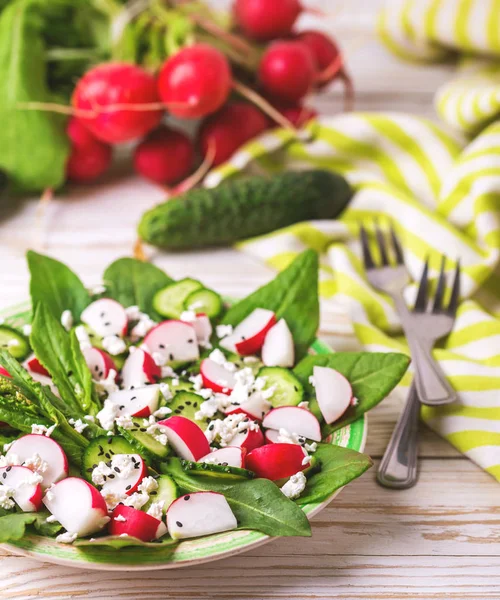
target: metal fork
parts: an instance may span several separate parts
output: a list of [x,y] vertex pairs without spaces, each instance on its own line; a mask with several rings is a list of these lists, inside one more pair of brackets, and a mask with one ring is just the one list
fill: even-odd
[[377,267],[370,249],[366,229],[361,225],[360,234],[364,262],[368,280],[378,290],[387,293],[393,300],[407,338],[415,368],[415,385],[420,400],[423,404],[434,406],[450,403],[456,400],[456,393],[448,382],[437,362],[433,358],[431,352],[435,342],[451,332],[453,325],[460,292],[460,267],[458,263],[449,304],[445,307],[443,303],[446,281],[444,269],[447,258],[443,255],[438,283],[432,308],[428,311],[428,260],[424,268],[413,314],[409,310],[403,297],[403,291],[410,281],[410,277],[404,263],[404,257],[401,245],[392,227],[389,232],[395,258],[397,265],[391,265],[389,259],[389,246],[380,228],[375,223],[375,232],[382,264]]

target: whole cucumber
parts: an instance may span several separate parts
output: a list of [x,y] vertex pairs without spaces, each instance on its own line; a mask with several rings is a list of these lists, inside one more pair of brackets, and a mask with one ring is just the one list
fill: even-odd
[[170,250],[176,250],[215,245],[228,245],[240,240],[264,234],[303,221],[318,219],[332,219],[338,216],[347,205],[352,196],[352,191],[346,180],[339,174],[324,170],[288,172],[270,177],[251,177],[228,181],[213,189],[195,189],[155,207],[144,214],[138,228],[140,238],[147,243]]

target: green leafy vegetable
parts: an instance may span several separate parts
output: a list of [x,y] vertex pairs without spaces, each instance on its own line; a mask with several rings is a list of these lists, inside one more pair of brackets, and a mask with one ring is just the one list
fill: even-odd
[[313,373],[314,366],[322,366],[336,369],[348,379],[352,387],[354,396],[358,399],[357,405],[349,407],[341,419],[333,424],[324,426],[323,431],[324,436],[353,422],[375,406],[385,398],[399,382],[408,368],[410,360],[406,355],[397,353],[352,353],[348,352],[321,355],[307,356],[295,367],[294,372],[304,385],[309,394],[314,394],[314,388],[309,382],[309,378]]
[[320,462],[320,468],[309,477],[305,490],[297,500],[300,505],[315,502],[320,502],[326,499],[337,490],[358,477],[371,467],[373,463],[367,455],[339,446],[318,443],[318,448],[314,454],[314,458]]
[[[50,515],[47,513],[10,513],[0,517],[0,543],[5,543],[19,540],[25,535],[27,526],[33,525],[46,535],[49,530],[45,528],[46,522],[46,518]],[[49,529],[53,533],[57,528],[53,527]]]
[[273,280],[233,306],[224,317],[222,322],[235,326],[250,314],[255,308],[265,308],[275,312],[277,319],[284,318],[293,336],[296,349],[296,357],[300,358],[306,354],[308,349],[315,338],[319,323],[318,274],[318,255],[312,250],[307,250],[301,254],[283,271],[278,274]]
[[136,305],[145,313],[158,320],[162,320],[153,307],[152,300],[157,291],[174,282],[167,274],[157,267],[149,263],[130,258],[121,258],[110,265],[104,273],[103,280],[108,289],[108,295],[126,307]]
[[59,320],[64,310],[70,310],[74,318],[78,319],[83,311],[90,302],[90,296],[84,285],[75,273],[64,264],[47,256],[42,255],[30,250],[27,254],[27,259],[31,277],[30,289],[33,311],[34,313],[39,303],[43,302],[52,313],[55,318]]
[[73,411],[76,418],[87,415],[96,415],[101,406],[94,388],[91,375],[79,346],[74,331],[68,334],[50,310],[44,303],[40,302],[37,307],[32,324],[32,330],[30,338],[31,344],[37,357],[50,374],[59,391],[61,396],[68,405],[68,409]]
[[64,129],[65,119],[54,112],[27,110],[19,107],[20,103],[33,101],[50,102],[55,100],[46,85],[45,43],[42,36],[41,3],[33,0],[14,0],[0,14],[0,71],[2,82],[0,89],[0,170],[4,171],[17,189],[28,191],[34,191],[61,186],[65,179],[65,165],[69,149],[69,145]]
[[238,525],[243,528],[253,529],[272,536],[310,536],[311,532],[309,523],[306,516],[296,504],[284,496],[278,487],[272,482],[266,479],[261,479],[234,481],[223,478],[190,475],[183,468],[179,459],[171,459],[162,466],[163,470],[173,478],[178,486],[185,492],[212,491],[222,493],[226,498],[238,521]]
[[157,542],[145,542],[133,537],[105,536],[96,538],[92,541],[85,539],[77,539],[73,544],[83,549],[88,549],[95,547],[103,546],[118,549],[129,547],[141,547],[159,549],[163,549],[169,546],[175,546],[178,542],[169,537],[165,537]]

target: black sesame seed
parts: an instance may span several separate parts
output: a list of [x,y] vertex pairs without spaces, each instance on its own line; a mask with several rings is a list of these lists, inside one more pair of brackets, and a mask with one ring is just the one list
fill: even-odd
[[90,468],[86,469],[87,474],[88,473],[92,473],[93,472],[93,468]]
[[109,322],[105,322],[104,325],[104,326],[108,327],[111,326],[111,322],[107,321]]
[[182,523],[178,521],[176,521],[176,525],[179,527],[183,527]]
[[110,444],[113,442],[113,438],[111,437],[107,439],[109,445]]
[[6,472],[10,472],[12,468],[12,466],[8,466],[6,469]]
[[198,407],[198,402],[197,401],[193,403],[193,407],[196,408]]
[[104,450],[102,446],[100,444],[98,447],[100,451],[100,452],[104,452]]
[[105,457],[109,459],[111,459],[111,455],[109,453],[105,453]]
[[67,373],[68,377],[71,377],[73,375],[73,371],[71,370],[70,369]]
[[109,453],[113,456],[116,454],[113,450],[110,449]]
[[113,474],[109,474],[107,477],[110,479],[114,479],[115,477],[115,475]]
[[94,369],[97,373],[99,371],[99,367],[97,364],[94,368]]
[[151,493],[150,491],[150,496],[155,496],[159,493],[156,491],[152,491]]
[[178,415],[182,413],[181,412],[179,409],[177,409],[173,412]]
[[97,464],[93,464],[92,468],[94,469],[97,468],[98,465]]
[[214,427],[215,427],[214,424],[211,424],[208,429],[210,430],[208,431],[213,431]]
[[2,478],[5,479],[7,478],[7,473],[5,472],[3,473],[2,474]]
[[130,398],[130,401],[133,401],[137,399],[137,398],[138,397],[134,396]]
[[135,463],[134,466],[135,469],[139,469],[140,468],[140,464],[139,463]]
[[122,410],[126,407],[124,405],[120,405],[119,408],[121,410]]
[[111,468],[112,464],[111,460],[110,460],[105,463],[107,467]]
[[248,429],[245,429],[240,432],[241,433],[245,434],[248,433]]
[[147,432],[147,428],[140,428],[139,431],[144,433]]
[[184,500],[187,501],[190,499],[190,495],[186,495],[185,497],[184,495]]
[[102,378],[104,374],[103,371],[100,371],[98,375],[99,375],[100,378]]
[[190,343],[194,343],[194,340],[192,339],[188,339],[187,342]]
[[227,467],[228,465],[228,463],[227,462],[223,462],[222,464],[221,462],[222,466]]
[[161,349],[165,349],[165,345],[163,344],[159,344],[159,348]]
[[169,360],[172,361],[174,360],[174,355],[171,353],[169,353]]
[[121,473],[121,469],[120,471],[119,467],[114,467],[113,470],[117,473]]
[[187,401],[184,403],[188,406],[191,406],[192,402],[188,400],[189,401]]
[[127,491],[129,491],[130,490],[132,486],[130,485],[129,485],[124,489]]
[[184,410],[185,406],[184,405],[180,405],[177,407],[181,410]]
[[294,386],[294,389],[297,393],[298,391],[298,390],[297,386]]

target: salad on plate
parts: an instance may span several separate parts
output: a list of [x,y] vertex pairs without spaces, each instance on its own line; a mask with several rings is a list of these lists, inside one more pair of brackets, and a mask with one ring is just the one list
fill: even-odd
[[252,530],[270,536],[309,536],[312,530],[303,507],[328,500],[339,489],[371,467],[370,457],[331,442],[331,434],[355,422],[389,393],[405,373],[409,359],[402,354],[362,353],[316,353],[314,347],[319,321],[317,253],[309,250],[300,255],[272,281],[241,301],[230,303],[198,281],[187,277],[176,282],[154,265],[129,258],[118,259],[104,271],[102,285],[90,291],[65,264],[31,251],[27,254],[30,271],[31,322],[21,327],[13,318],[0,324],[0,542],[16,542],[28,535],[76,546],[83,552],[91,546],[160,548],[182,544],[184,540],[236,530]]

